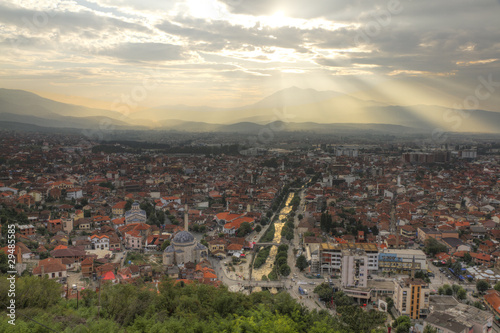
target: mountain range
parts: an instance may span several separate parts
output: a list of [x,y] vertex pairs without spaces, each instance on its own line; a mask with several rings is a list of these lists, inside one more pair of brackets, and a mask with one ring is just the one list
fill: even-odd
[[367,130],[385,133],[428,133],[435,129],[457,132],[497,133],[500,126],[500,112],[480,110],[456,110],[440,106],[420,105],[407,106],[387,104],[372,100],[366,100],[333,91],[321,91],[291,87],[279,91],[253,104],[234,108],[217,108],[201,106],[197,107],[181,105],[156,107],[125,115],[116,111],[90,108],[82,106],[63,103],[41,97],[33,93],[21,90],[0,89],[0,122],[11,124],[15,123],[45,127],[87,129],[109,127],[120,129],[143,130],[149,129],[194,132],[234,132],[251,133],[260,131],[266,125],[284,131],[311,131],[321,133],[328,133],[334,131]]

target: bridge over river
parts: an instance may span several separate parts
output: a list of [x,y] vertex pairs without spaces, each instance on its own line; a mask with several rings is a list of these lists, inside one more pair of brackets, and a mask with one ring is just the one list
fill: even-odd
[[281,281],[241,281],[241,286],[245,288],[251,288],[260,287],[263,289],[271,289],[269,288],[284,289],[285,287],[285,283]]

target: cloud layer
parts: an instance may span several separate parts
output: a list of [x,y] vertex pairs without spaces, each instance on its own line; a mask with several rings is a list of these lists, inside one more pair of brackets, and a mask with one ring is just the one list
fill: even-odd
[[243,104],[285,87],[294,85],[324,90],[357,90],[356,86],[381,85],[388,80],[399,80],[438,87],[447,86],[447,93],[454,91],[460,94],[473,88],[479,76],[492,74],[500,79],[499,65],[500,51],[500,2],[493,0],[443,0],[439,1],[367,0],[319,0],[314,2],[303,0],[188,0],[181,1],[93,0],[55,1],[44,0],[36,2],[20,2],[16,4],[0,0],[0,69],[3,87],[57,92],[101,99],[109,99],[127,92],[153,69],[162,82],[157,91],[149,93],[146,104],[174,104],[190,98],[185,104]]

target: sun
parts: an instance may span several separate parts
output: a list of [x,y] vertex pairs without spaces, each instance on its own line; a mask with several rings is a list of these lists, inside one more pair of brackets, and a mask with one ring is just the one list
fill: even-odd
[[283,18],[285,15],[283,10],[279,10],[272,15],[272,16],[278,18]]
[[285,25],[289,24],[289,18],[285,16],[285,14],[283,10],[279,10],[269,17],[269,22],[268,22],[270,26],[275,27],[285,26]]

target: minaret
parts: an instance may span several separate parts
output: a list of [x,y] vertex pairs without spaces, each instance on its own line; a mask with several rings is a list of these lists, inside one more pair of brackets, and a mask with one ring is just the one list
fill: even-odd
[[401,179],[400,175],[398,175],[397,180],[397,186],[400,187],[401,187]]
[[188,228],[188,206],[186,203],[185,207],[184,220],[184,227],[185,231],[189,231]]

